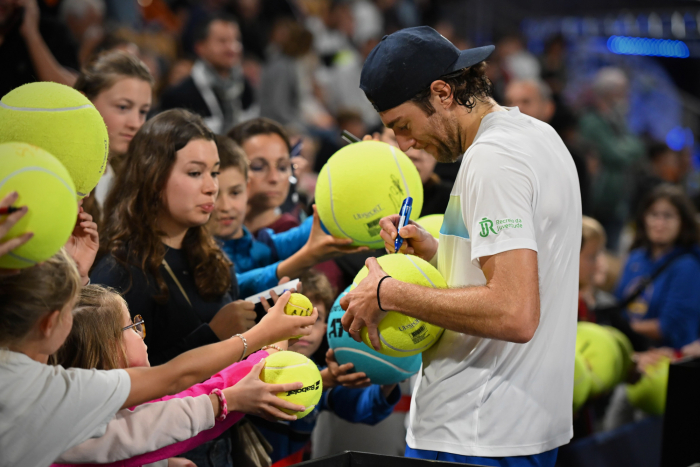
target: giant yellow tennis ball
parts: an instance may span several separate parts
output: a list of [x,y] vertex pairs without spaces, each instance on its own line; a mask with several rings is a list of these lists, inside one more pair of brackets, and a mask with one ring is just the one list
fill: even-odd
[[618,329],[611,326],[604,326],[605,329],[609,331],[617,343],[620,350],[622,361],[622,367],[619,382],[626,380],[629,371],[633,364],[632,358],[634,354],[634,349],[628,337]]
[[371,248],[383,248],[384,242],[380,236],[379,220],[386,216],[399,213],[403,200],[409,196],[413,198],[411,219],[416,219],[421,211],[423,203],[423,187],[417,170],[409,158],[397,148],[386,143],[374,141],[366,141],[347,145],[332,156],[320,172],[316,186],[315,201],[320,219],[329,233],[336,237],[353,239],[353,245],[365,245]]
[[[423,352],[437,342],[443,331],[441,327],[410,317],[394,311],[388,311],[377,326],[381,345],[379,352],[385,355],[397,357],[407,357]],[[418,257],[399,253],[383,256],[377,259],[378,263],[387,274],[400,281],[435,288],[448,288],[445,280],[435,268],[427,262]],[[368,270],[366,266],[355,276],[352,287],[354,289],[368,275]],[[367,330],[365,326],[361,331],[362,338],[366,345],[372,348]]]
[[54,157],[43,149],[24,143],[0,143],[0,200],[15,190],[19,195],[13,206],[17,207],[28,206],[28,211],[9,231],[0,241],[3,242],[31,231],[35,235],[25,244],[0,257],[0,267],[14,269],[32,266],[53,256],[68,241],[77,219],[77,205],[74,184],[65,167]]
[[71,175],[79,198],[86,196],[96,186],[106,167],[109,146],[107,130],[102,117],[89,100],[79,92],[67,86],[51,82],[33,82],[19,87],[6,94],[0,102],[0,143],[13,141],[24,142],[41,147],[61,161]]
[[574,413],[581,408],[588,398],[590,394],[592,383],[591,374],[582,357],[576,351],[575,355],[574,378],[573,409]]
[[293,412],[282,408],[284,412],[294,415],[299,419],[310,413],[318,403],[322,394],[322,377],[316,365],[309,359],[303,355],[292,351],[281,351],[269,356],[265,360],[265,365],[260,375],[261,380],[270,384],[282,384],[299,382],[303,383],[303,388],[276,394],[280,398],[305,407],[305,412]]
[[653,365],[646,368],[642,377],[636,384],[627,386],[627,393],[628,399],[633,406],[653,415],[663,415],[665,410],[670,364],[670,359],[664,357],[660,361]]
[[307,297],[302,294],[298,293],[292,293],[287,304],[285,306],[284,310],[287,315],[304,316],[310,316],[313,311],[313,306],[311,302]]
[[579,322],[577,328],[576,350],[580,354],[590,371],[592,379],[591,396],[597,396],[612,389],[619,381],[622,370],[622,356],[618,345],[611,333],[602,326],[588,322]]
[[427,231],[435,238],[439,239],[440,230],[444,219],[444,214],[432,214],[420,218],[415,221]]

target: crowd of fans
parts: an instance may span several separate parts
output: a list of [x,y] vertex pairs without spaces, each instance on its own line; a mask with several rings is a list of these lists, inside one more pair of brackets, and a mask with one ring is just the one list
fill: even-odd
[[[100,227],[102,256],[91,272],[92,282],[123,289],[129,268],[135,285],[124,296],[132,315],[141,315],[148,324],[150,363],[163,364],[187,350],[230,337],[254,325],[255,312],[242,298],[304,273],[322,322],[337,294],[349,285],[367,256],[383,253],[347,248],[347,242],[324,235],[311,206],[317,173],[330,156],[345,144],[339,134],[345,129],[360,137],[377,132],[383,141],[397,145],[391,130],[383,129],[377,113],[358,87],[363,60],[384,35],[408,26],[430,24],[461,49],[470,47],[469,34],[450,21],[450,2],[394,0],[209,0],[198,2],[154,0],[134,2],[115,0],[0,0],[0,96],[32,80],[54,81],[74,87],[89,97],[104,119],[110,136],[110,164],[104,177],[84,206]],[[529,53],[518,34],[501,38],[487,69],[497,101],[550,124],[566,144],[578,170],[584,216],[581,251],[579,320],[615,323],[608,310],[617,303],[625,304],[621,314],[638,352],[639,372],[661,355],[673,358],[700,354],[700,258],[697,193],[687,193],[685,181],[691,172],[690,149],[673,150],[664,143],[631,133],[627,123],[629,80],[622,69],[605,66],[592,75],[586,101],[573,106],[563,96],[567,84],[566,41],[554,36],[540,58]],[[198,143],[217,151],[221,161],[218,197],[209,225],[178,231],[201,187],[187,184],[188,169],[167,158],[199,137]],[[438,164],[425,152],[411,148],[407,153],[420,173],[426,195],[422,215],[444,213],[458,164]],[[255,422],[278,449],[275,460],[297,452],[309,438],[310,427],[292,426],[284,430]],[[380,408],[363,420],[375,424],[398,398],[396,387],[382,387],[367,396]],[[320,332],[310,344],[322,362],[325,353]],[[653,280],[638,292],[638,283],[653,276]],[[143,203],[142,199],[164,199],[161,203]],[[168,267],[169,278],[162,274],[161,262]],[[214,452],[211,443],[201,452]]]

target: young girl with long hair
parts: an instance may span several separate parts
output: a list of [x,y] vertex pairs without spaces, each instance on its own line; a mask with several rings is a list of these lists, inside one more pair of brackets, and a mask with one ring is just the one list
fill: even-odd
[[[282,412],[279,407],[298,411],[300,407],[275,397],[278,392],[290,390],[291,386],[265,384],[259,378],[264,358],[278,350],[271,348],[252,355],[246,360],[228,367],[205,382],[194,386],[178,394],[159,399],[138,407],[136,411],[122,410],[113,424],[111,421],[104,436],[84,442],[63,454],[57,461],[75,463],[96,462],[103,463],[128,460],[119,464],[123,467],[158,461],[186,451],[216,437],[242,418],[243,413],[259,415],[269,419],[295,420],[295,417]],[[139,317],[132,321],[125,301],[111,289],[95,285],[83,288],[73,313],[73,327],[64,344],[54,356],[56,363],[66,368],[78,368],[107,370],[150,366],[146,346],[142,340],[146,333],[146,323]],[[198,400],[206,397],[215,389],[223,389],[229,414],[214,424],[214,417],[208,400]],[[274,347],[286,349],[287,342],[283,341]],[[148,432],[148,437],[138,436]]]

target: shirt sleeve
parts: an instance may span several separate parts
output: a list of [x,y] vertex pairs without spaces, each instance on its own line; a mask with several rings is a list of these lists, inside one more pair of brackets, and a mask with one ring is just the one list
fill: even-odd
[[310,235],[313,222],[313,216],[309,217],[300,225],[284,232],[277,234],[273,234],[272,238],[280,260],[283,260],[290,257],[302,248],[306,243]]
[[538,183],[532,171],[525,162],[507,153],[504,149],[494,145],[482,143],[472,148],[469,154],[466,185],[462,190],[467,195],[463,197],[462,214],[471,239],[472,262],[476,267],[480,267],[479,258],[517,249],[530,249],[538,252],[535,235],[534,216],[534,207],[537,201]]
[[104,435],[86,441],[63,453],[56,462],[65,463],[108,463],[130,458],[148,452],[194,437],[199,433],[214,426],[215,420],[209,396],[203,395],[196,397],[189,397],[141,405],[133,411],[127,409],[119,411],[108,424]]
[[401,393],[398,384],[390,394],[388,398],[384,398],[379,385],[372,385],[366,388],[357,389],[338,386],[326,392],[322,400],[322,408],[331,410],[340,417],[352,423],[362,423],[370,425],[374,425],[382,421],[392,413],[393,408],[400,399]]
[[253,295],[257,293],[274,287],[278,285],[279,280],[277,276],[277,270],[279,261],[270,265],[241,273],[236,275],[238,283],[240,297],[245,298]]

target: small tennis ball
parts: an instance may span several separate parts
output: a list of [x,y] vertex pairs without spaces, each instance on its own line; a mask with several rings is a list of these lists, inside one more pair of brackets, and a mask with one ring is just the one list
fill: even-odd
[[340,295],[333,305],[328,316],[327,338],[329,346],[333,349],[336,360],[341,365],[348,363],[354,363],[353,372],[364,372],[373,384],[384,385],[394,384],[407,379],[420,369],[422,361],[421,355],[417,354],[409,357],[393,357],[381,354],[373,349],[367,347],[364,343],[355,341],[344,329],[341,322],[344,311],[341,307],[339,302],[350,290],[351,285]]
[[421,211],[423,203],[423,187],[417,170],[409,158],[397,148],[382,142],[372,141],[366,141],[347,145],[332,156],[320,172],[316,186],[315,200],[321,222],[330,234],[336,237],[352,239],[355,246],[364,245],[373,248],[383,248],[384,242],[380,236],[379,220],[386,216],[399,213],[403,200],[410,195],[413,199],[412,219],[416,219]]
[[278,393],[277,396],[292,403],[305,406],[306,410],[302,412],[295,412],[281,409],[285,412],[294,415],[299,419],[310,413],[318,403],[322,394],[322,378],[317,366],[309,359],[303,355],[290,351],[282,351],[271,355],[265,359],[265,365],[260,375],[261,380],[270,384],[282,384],[299,382],[303,383],[303,388],[286,392]]
[[619,381],[623,363],[621,353],[618,345],[611,333],[601,326],[590,322],[579,322],[577,328],[576,349],[585,362],[591,373],[592,379],[591,395],[596,396],[611,390]]
[[580,409],[589,397],[592,384],[592,378],[589,370],[581,356],[576,351],[575,355],[574,378],[573,409],[574,412]]
[[3,242],[32,231],[35,235],[26,243],[0,258],[0,267],[14,269],[32,266],[53,256],[63,247],[69,238],[77,220],[77,204],[74,184],[65,167],[54,157],[43,149],[24,143],[0,143],[0,200],[15,190],[19,195],[14,207],[28,206],[28,211],[0,241]]
[[[438,340],[444,330],[439,327],[394,311],[388,311],[378,326],[378,330],[381,346],[379,352],[385,355],[400,357],[412,356],[428,349]],[[445,280],[435,268],[427,262],[413,255],[405,255],[400,253],[383,256],[377,259],[378,263],[387,274],[400,281],[435,288],[448,288]],[[368,270],[366,266],[354,277],[353,289],[367,276]],[[372,348],[367,329],[365,326],[361,331],[362,338],[366,345]]]
[[302,294],[296,293],[292,293],[287,304],[285,306],[284,310],[287,315],[304,316],[310,316],[313,312],[313,306],[311,302],[307,297]]
[[440,231],[444,218],[444,214],[434,214],[426,216],[420,218],[415,221],[427,231],[435,238],[439,239]]
[[664,357],[654,365],[646,368],[642,377],[636,384],[627,386],[627,393],[628,399],[633,406],[653,415],[663,415],[665,411],[666,400],[668,385],[670,363],[670,359]]
[[107,130],[102,117],[89,100],[79,92],[67,86],[51,82],[35,82],[18,87],[6,94],[0,102],[0,143],[16,141],[28,143],[42,148],[57,158],[65,167],[73,180],[79,199],[89,194],[99,181],[106,167],[109,146]]

